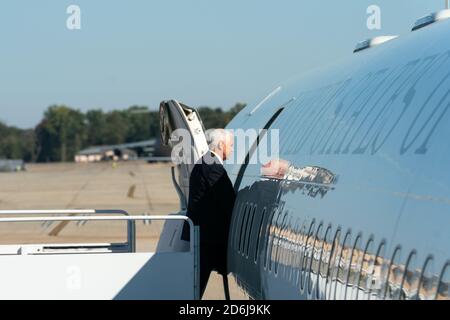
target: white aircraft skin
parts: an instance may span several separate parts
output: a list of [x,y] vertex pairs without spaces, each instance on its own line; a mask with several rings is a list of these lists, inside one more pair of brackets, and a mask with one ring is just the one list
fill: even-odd
[[313,170],[318,175],[283,179],[270,179],[260,176],[261,164],[237,165],[226,164],[226,168],[238,194],[231,226],[228,253],[229,272],[251,299],[450,299],[450,111],[450,21],[441,21],[373,48],[356,53],[346,61],[303,76],[279,87],[260,105],[249,105],[229,124],[228,129],[262,129],[271,121],[270,129],[280,129],[280,158],[289,161],[297,171]]

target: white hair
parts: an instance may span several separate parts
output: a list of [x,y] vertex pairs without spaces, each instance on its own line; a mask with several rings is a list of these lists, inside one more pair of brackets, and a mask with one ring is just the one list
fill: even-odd
[[221,142],[226,143],[227,136],[233,137],[233,135],[230,131],[223,129],[215,129],[207,132],[207,138],[209,146],[210,149],[214,149],[218,148]]

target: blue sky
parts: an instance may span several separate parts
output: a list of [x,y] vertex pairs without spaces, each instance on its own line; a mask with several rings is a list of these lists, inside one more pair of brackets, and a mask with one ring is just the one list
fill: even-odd
[[[356,42],[380,34],[407,34],[416,19],[430,12],[443,8],[445,0],[349,0],[343,1],[321,0],[221,0],[134,0],[130,1],[106,0],[38,0],[11,0],[0,3],[0,121],[23,128],[36,126],[44,111],[50,104],[64,104],[81,109],[100,108],[107,110],[138,104],[156,109],[162,99],[176,98],[191,106],[206,105],[229,107],[236,102],[252,102],[261,98],[276,85],[292,76],[351,55]],[[382,29],[378,31],[368,30],[366,8],[373,3],[381,7]],[[71,3],[81,7],[81,30],[71,31],[66,28],[67,8]]]

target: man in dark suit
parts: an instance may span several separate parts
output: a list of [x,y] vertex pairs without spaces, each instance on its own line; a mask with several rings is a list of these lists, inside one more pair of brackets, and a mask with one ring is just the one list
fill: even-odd
[[[212,131],[209,135],[209,142],[210,151],[205,154],[195,165],[191,173],[189,190],[188,211],[188,216],[200,230],[200,296],[203,296],[211,271],[215,270],[224,276],[227,276],[227,249],[229,229],[230,222],[236,196],[234,190],[233,186],[223,166],[223,161],[227,159],[232,154],[234,137],[231,133],[223,129],[219,129]],[[182,239],[189,241],[189,227],[185,224],[182,235]]]

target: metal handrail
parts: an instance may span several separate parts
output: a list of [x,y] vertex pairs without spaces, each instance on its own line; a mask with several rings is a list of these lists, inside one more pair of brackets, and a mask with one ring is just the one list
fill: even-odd
[[111,213],[115,213],[125,215],[130,215],[126,211],[120,210],[106,210],[86,209],[62,209],[58,210],[0,210],[0,215],[12,215],[39,214],[96,214]]
[[[191,219],[185,216],[126,216],[122,217],[116,216],[108,216],[86,217],[75,217],[71,216],[69,217],[22,217],[0,218],[0,223],[12,223],[35,222],[58,221],[129,221],[136,222],[134,221],[157,220],[180,220],[184,221],[188,223],[190,228],[190,239],[196,239],[194,229],[194,225]],[[195,241],[190,241],[190,252],[195,254]]]
[[[194,259],[194,300],[200,300],[199,277],[199,232],[198,227],[194,227],[194,224],[192,220],[186,216],[179,216],[175,215],[167,216],[158,216],[126,216],[122,217],[116,216],[103,216],[77,217],[73,216],[63,217],[21,217],[5,218],[0,217],[0,223],[12,223],[35,222],[58,221],[127,221],[134,226],[136,221],[157,220],[173,220],[184,221],[189,224],[190,240],[190,254],[192,254]],[[51,214],[53,210],[23,210],[17,211],[0,211],[0,215],[29,214]],[[100,210],[68,210],[72,214],[76,211],[89,211],[89,213],[97,213],[101,214]],[[110,213],[126,213],[125,211],[117,210],[110,210]],[[61,213],[62,209],[58,211]]]
[[[71,215],[96,214],[100,215],[115,214],[127,216],[131,216],[127,211],[114,209],[101,210],[93,209],[56,209],[54,210],[0,210],[0,216],[5,215],[54,215],[58,214]],[[127,244],[131,252],[136,252],[136,232],[135,221],[127,221]],[[79,221],[88,221],[85,218]],[[56,221],[62,221],[61,219]],[[52,221],[50,220],[44,220],[47,221]]]

